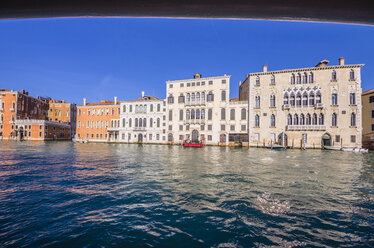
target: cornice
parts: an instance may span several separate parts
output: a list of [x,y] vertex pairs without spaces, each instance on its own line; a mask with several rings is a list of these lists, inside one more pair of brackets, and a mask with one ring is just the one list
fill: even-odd
[[187,82],[191,82],[196,81],[194,82],[201,81],[206,81],[210,79],[216,79],[225,78],[229,78],[232,76],[230,75],[223,75],[223,76],[207,77],[200,78],[196,79],[197,78],[189,79],[184,79],[171,81],[171,80],[166,81],[166,84],[171,83]]

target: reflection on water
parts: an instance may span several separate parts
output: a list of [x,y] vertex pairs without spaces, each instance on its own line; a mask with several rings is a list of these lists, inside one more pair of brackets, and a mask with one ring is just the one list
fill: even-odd
[[374,246],[374,153],[362,154],[313,150],[302,151],[298,150],[276,151],[261,149],[243,149],[223,147],[206,147],[202,149],[187,149],[179,146],[110,144],[75,144],[68,142],[2,142],[0,146],[0,245],[5,246],[62,246],[177,247],[245,247],[252,246],[265,247],[336,246],[363,247]]

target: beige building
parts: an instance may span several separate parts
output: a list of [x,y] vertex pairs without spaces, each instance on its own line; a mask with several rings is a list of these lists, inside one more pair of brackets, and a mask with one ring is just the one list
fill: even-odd
[[[267,66],[263,66],[263,71],[249,74],[239,89],[248,89],[249,119],[249,142],[251,146],[261,146],[276,143],[291,147],[319,148],[324,146],[343,147],[361,147],[362,143],[361,82],[361,71],[362,64],[344,65],[344,58],[340,58],[338,66],[327,66],[329,61],[325,60],[318,63],[315,67],[294,69],[288,69],[276,71],[267,71]],[[245,97],[246,93],[242,92],[241,96]]]
[[362,135],[362,139],[363,145],[365,148],[374,149],[374,89],[373,89],[362,93],[362,120],[363,118],[362,124],[363,130]]

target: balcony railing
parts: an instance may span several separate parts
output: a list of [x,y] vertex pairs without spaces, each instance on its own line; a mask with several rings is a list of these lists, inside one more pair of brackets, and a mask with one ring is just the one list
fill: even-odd
[[119,131],[119,128],[121,127],[109,127],[108,126],[107,131]]
[[289,110],[290,108],[290,104],[283,104],[282,109],[285,110]]
[[316,109],[322,109],[323,107],[323,103],[316,103],[315,106]]
[[326,126],[324,125],[287,125],[286,128],[287,131],[322,131],[326,130]]
[[133,130],[136,131],[145,131],[146,129],[146,127],[142,127],[144,126],[140,127],[134,127]]
[[205,119],[188,119],[190,120],[186,120],[185,119],[184,124],[203,124],[205,123]]
[[201,100],[199,101],[186,101],[185,104],[187,106],[204,105],[206,104],[206,101],[205,100]]

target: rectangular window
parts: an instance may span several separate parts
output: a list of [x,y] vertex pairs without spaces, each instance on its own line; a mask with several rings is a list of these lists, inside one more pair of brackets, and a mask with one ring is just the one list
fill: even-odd
[[374,101],[374,96],[370,96],[369,99],[369,103],[373,103]]
[[212,120],[212,109],[208,109],[208,120]]
[[179,125],[179,131],[183,131],[183,125]]
[[356,136],[355,135],[351,135],[351,143],[355,143],[356,141]]
[[172,110],[169,110],[169,121],[172,121]]
[[212,141],[212,135],[208,135],[208,141]]
[[182,121],[183,119],[183,110],[180,110],[179,120]]
[[190,83],[187,83],[187,87],[190,87]]
[[226,80],[224,78],[222,81],[222,84],[226,84]]
[[181,82],[180,87],[184,87],[184,83],[182,83]]
[[335,138],[335,142],[340,142],[340,135],[336,135]]
[[213,85],[213,81],[209,81],[208,83],[209,85]]
[[225,131],[225,125],[221,125],[221,131]]
[[260,139],[260,134],[259,133],[255,133],[254,135],[254,139],[255,141],[259,141]]
[[235,131],[235,125],[230,125],[230,131]]
[[372,110],[371,115],[372,118],[374,118],[374,110]]
[[201,84],[203,87],[205,85],[205,81],[202,81]]
[[246,131],[246,125],[241,125],[241,131]]
[[193,82],[192,81],[191,86],[195,86],[195,82]]
[[197,81],[196,86],[200,86],[200,82],[198,82]]
[[224,89],[221,93],[221,101],[226,101],[226,92]]
[[204,131],[205,129],[205,125],[201,125],[200,127],[201,131]]
[[208,125],[208,130],[211,131],[212,129],[212,125]]
[[371,131],[374,131],[374,124],[372,124],[371,127]]
[[160,135],[158,134],[156,134],[156,139],[159,140],[160,139]]
[[169,88],[173,88],[173,84],[171,84],[170,83]]
[[172,125],[169,125],[169,131],[173,130],[172,129]]

